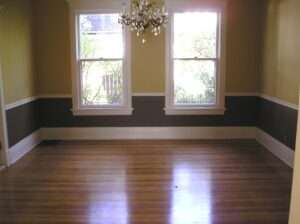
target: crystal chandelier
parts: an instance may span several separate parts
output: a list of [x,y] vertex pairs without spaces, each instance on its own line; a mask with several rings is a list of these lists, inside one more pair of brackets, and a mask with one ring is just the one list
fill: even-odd
[[153,3],[147,0],[134,0],[133,3],[132,13],[129,13],[125,11],[120,15],[119,22],[121,24],[124,26],[129,26],[131,31],[134,31],[138,37],[142,36],[142,43],[147,42],[144,35],[148,29],[156,36],[160,35],[161,27],[167,24],[168,20],[168,14],[165,9],[165,7],[159,8]]

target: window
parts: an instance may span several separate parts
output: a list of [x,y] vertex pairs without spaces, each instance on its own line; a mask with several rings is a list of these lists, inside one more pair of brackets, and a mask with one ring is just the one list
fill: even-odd
[[76,115],[128,115],[132,113],[130,91],[130,77],[128,45],[129,42],[127,33],[118,22],[119,14],[117,12],[106,10],[103,13],[101,10],[90,12],[76,10],[74,24],[75,22],[74,37],[76,52],[74,58],[74,66],[73,105],[73,113]]
[[168,39],[168,57],[166,114],[181,114],[185,115],[194,114],[224,114],[224,76],[222,60],[222,46],[223,42],[221,41],[222,27],[221,13],[217,11],[204,11],[178,12],[174,11],[171,15]]

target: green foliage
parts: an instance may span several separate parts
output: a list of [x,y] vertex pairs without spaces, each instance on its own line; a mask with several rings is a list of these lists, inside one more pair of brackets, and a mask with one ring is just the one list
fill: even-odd
[[[82,77],[82,81],[85,85],[82,85],[82,102],[84,105],[111,104],[116,104],[120,102],[122,95],[122,77],[121,79],[122,71],[122,64],[119,62],[108,61],[102,62],[83,62],[81,65]],[[80,43],[81,49],[80,48],[82,58],[93,58],[96,54],[94,45],[93,40],[93,36],[87,35],[82,34]],[[95,68],[100,73],[101,71],[106,75],[102,76],[99,75],[98,84],[95,88],[95,83],[91,83],[89,80],[91,72],[95,72]],[[109,89],[110,87],[104,85],[108,82],[113,85],[114,89]],[[98,51],[101,50],[98,46]]]
[[[176,104],[211,104],[215,102],[215,83],[214,66],[212,62],[196,61],[178,61],[175,66],[177,75],[175,78],[175,96]],[[195,85],[197,88],[199,89],[195,89]],[[186,85],[189,84],[189,86]]]
[[[205,62],[203,61],[190,60],[186,61],[181,61],[176,75],[183,76],[187,76],[192,77],[194,81],[201,84],[198,91],[192,91],[186,87],[183,83],[179,83],[175,84],[175,104],[210,104],[215,103],[216,99],[216,79],[215,70],[214,66],[208,66],[207,63],[214,63],[213,61],[209,61]],[[182,33],[177,35],[175,40],[178,47],[175,51],[180,57],[188,57],[188,58],[196,56],[200,58],[212,58],[216,57],[216,33],[199,33],[195,35],[191,35]]]
[[[90,74],[89,71],[82,71],[87,79],[92,78],[89,76],[94,76],[96,74],[97,80],[86,80],[83,86],[84,87],[82,92],[83,104],[88,105],[97,105],[101,104],[108,105],[120,104],[122,97],[122,61],[110,61],[112,62],[105,61],[99,61],[95,62],[85,62],[91,64],[85,68],[91,67],[92,71]],[[99,72],[99,75],[98,75],[93,72]],[[103,74],[105,75],[100,75],[100,73]]]

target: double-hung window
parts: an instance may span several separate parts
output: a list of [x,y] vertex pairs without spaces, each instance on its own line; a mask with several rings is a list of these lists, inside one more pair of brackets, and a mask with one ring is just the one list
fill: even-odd
[[73,111],[74,115],[129,115],[132,111],[131,107],[130,84],[130,61],[128,33],[122,27],[118,22],[119,14],[119,10],[113,10],[106,8],[97,10],[75,10],[73,16],[73,22],[74,26],[73,33],[74,37],[73,52]]
[[166,95],[166,114],[196,115],[199,114],[224,114],[224,82],[225,78],[224,69],[224,50],[223,31],[223,18],[221,10],[200,8],[195,7],[192,11],[181,9],[180,10],[172,9],[170,15],[170,23],[168,28],[167,43],[167,55],[168,55]]

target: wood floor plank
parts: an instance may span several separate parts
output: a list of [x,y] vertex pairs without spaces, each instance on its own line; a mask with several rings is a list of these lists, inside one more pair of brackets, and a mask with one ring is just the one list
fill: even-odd
[[244,140],[216,141],[139,141],[78,141],[46,142],[42,144],[10,168],[0,172],[0,223],[11,224],[19,223],[26,224],[75,223],[98,224],[220,224],[287,224],[289,207],[292,171],[254,141]]

